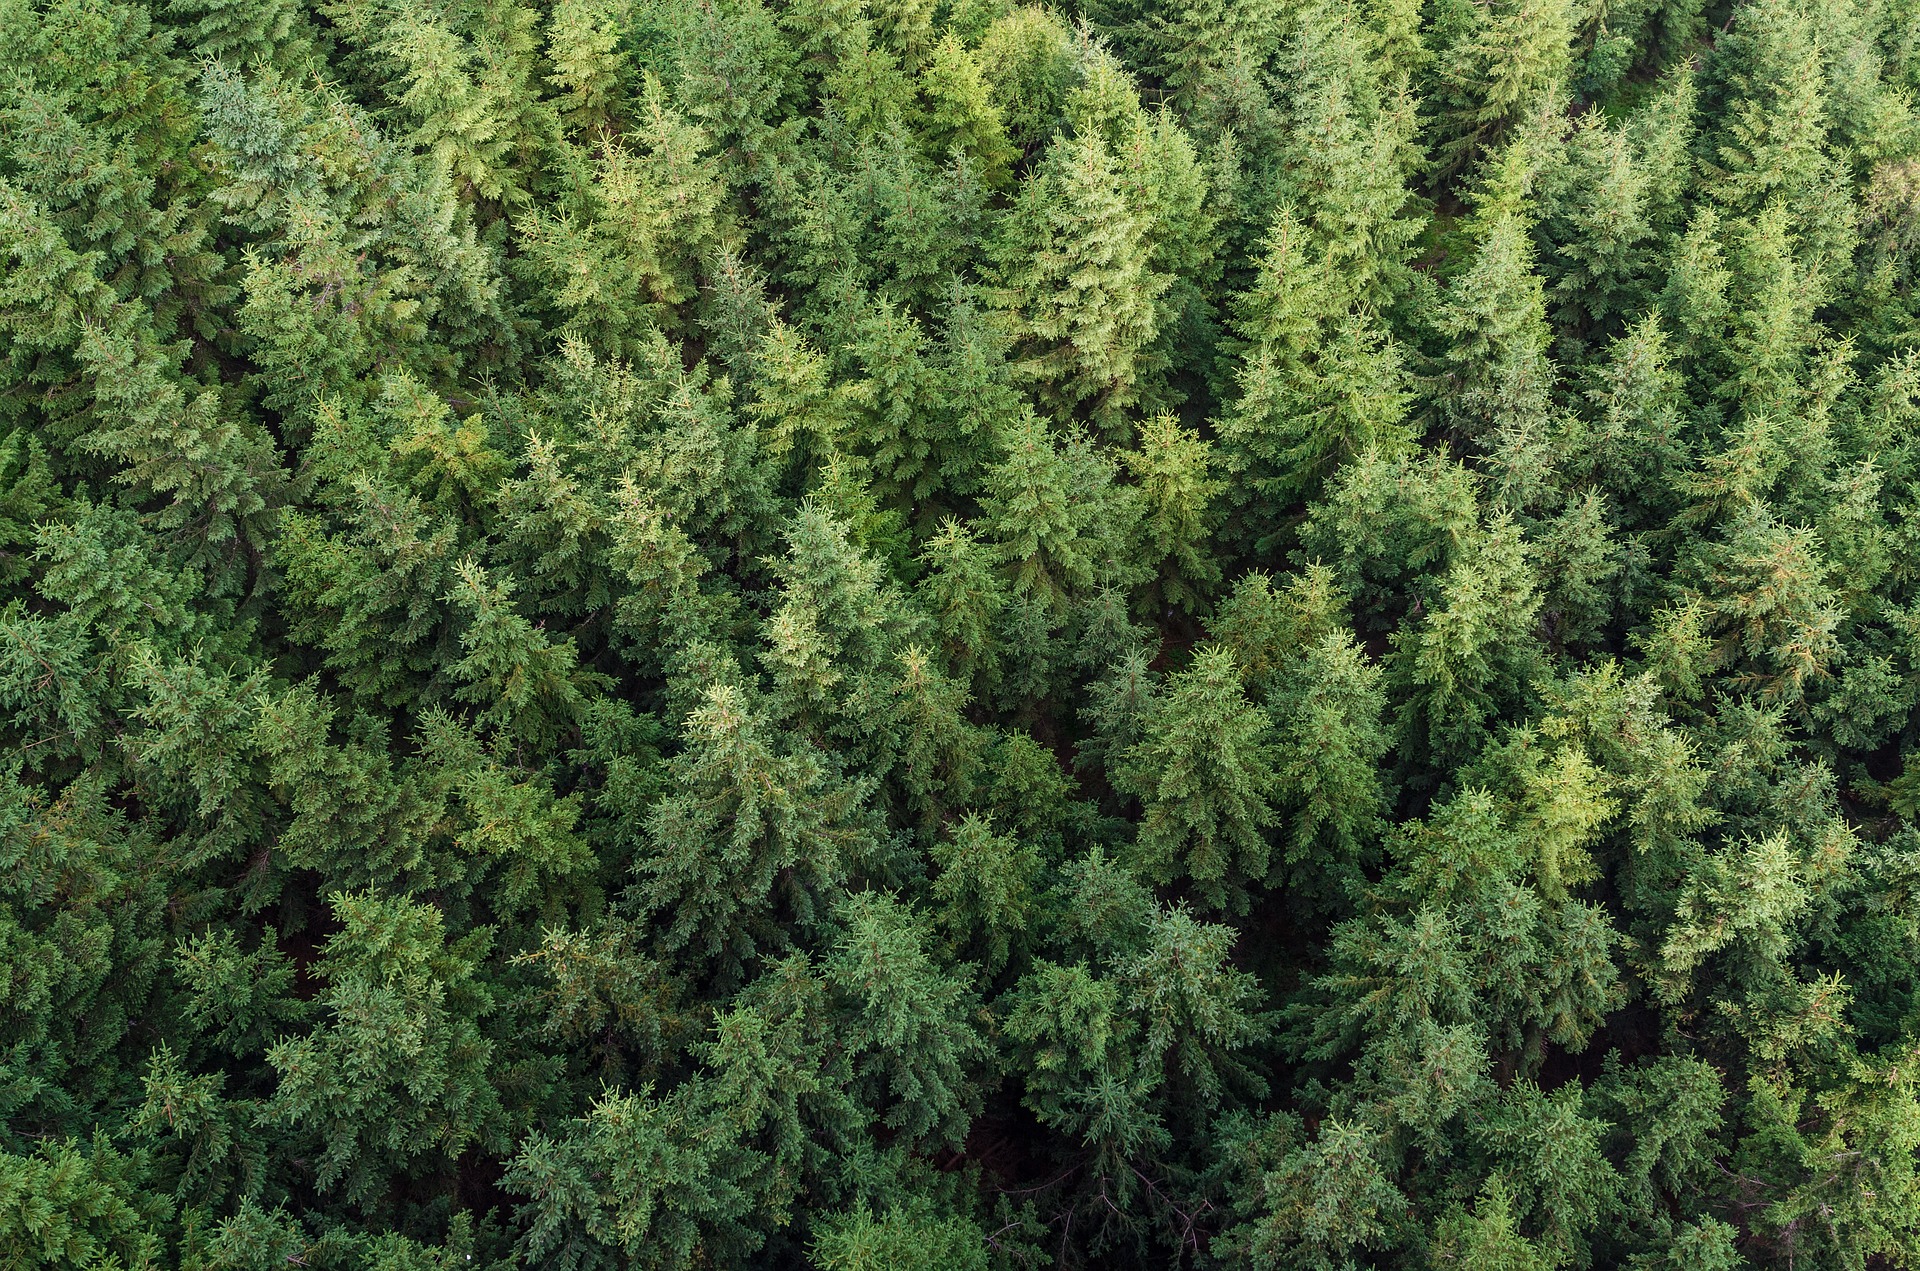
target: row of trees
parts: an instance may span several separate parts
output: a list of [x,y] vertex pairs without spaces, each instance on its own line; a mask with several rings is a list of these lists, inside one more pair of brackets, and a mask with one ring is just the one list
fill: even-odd
[[1492,1269],[1866,1267],[1920,1262],[1920,569],[1920,11],[1911,0],[1087,0],[1066,9],[969,0],[0,0],[0,1266],[221,1269],[551,1267]]

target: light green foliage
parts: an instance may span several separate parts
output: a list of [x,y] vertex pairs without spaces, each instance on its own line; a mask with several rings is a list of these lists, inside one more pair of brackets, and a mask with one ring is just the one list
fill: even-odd
[[1330,633],[1291,651],[1267,680],[1266,701],[1276,726],[1278,801],[1283,809],[1285,860],[1301,876],[1324,873],[1328,883],[1341,872],[1338,864],[1364,858],[1386,800],[1379,766],[1392,741],[1382,718],[1386,702],[1381,672],[1346,633]]
[[1506,1188],[1496,1182],[1477,1198],[1472,1211],[1455,1211],[1436,1228],[1433,1261],[1439,1267],[1484,1267],[1492,1271],[1542,1271],[1556,1262],[1517,1230],[1512,1200]]
[[[1498,192],[1488,196],[1490,220],[1467,268],[1450,282],[1437,324],[1447,341],[1446,362],[1454,383],[1442,406],[1463,432],[1471,436],[1538,428],[1547,412],[1552,369],[1547,360],[1549,337],[1541,280],[1535,269],[1535,250],[1523,213],[1500,206]],[[1524,140],[1510,146],[1510,156],[1524,149]]]
[[619,96],[627,56],[620,47],[622,6],[602,0],[564,0],[554,5],[548,21],[547,54],[553,68],[549,81],[565,94],[560,107],[573,127],[582,131],[608,127],[622,107]]
[[168,1215],[166,1200],[142,1191],[142,1161],[118,1153],[103,1137],[84,1147],[74,1142],[44,1144],[33,1155],[0,1154],[0,1237],[6,1241],[8,1262],[24,1267],[73,1268],[111,1266],[140,1271],[161,1266],[164,1246],[158,1229]]
[[1423,726],[1426,744],[1438,752],[1477,749],[1498,693],[1525,692],[1538,646],[1529,638],[1539,600],[1532,569],[1518,528],[1510,521],[1496,520],[1488,529],[1470,535],[1433,594],[1431,612],[1397,632],[1393,672],[1408,686],[1401,715],[1408,739],[1418,745]]
[[1023,340],[1017,370],[1023,378],[1045,386],[1047,402],[1061,412],[1088,403],[1095,416],[1110,421],[1140,396],[1148,348],[1162,327],[1161,297],[1173,280],[1152,266],[1151,209],[1130,202],[1117,161],[1099,131],[1090,128],[1052,143],[1045,163],[1028,178],[1007,217],[997,249],[1010,312]]
[[407,140],[427,154],[475,198],[518,203],[528,198],[517,169],[542,132],[550,131],[552,110],[533,90],[538,15],[535,10],[503,0],[479,6],[469,12],[440,15],[408,5],[388,5],[377,0],[348,0],[333,7],[346,38],[374,55],[393,75],[390,92],[398,118],[409,125]]
[[[1389,1178],[1378,1137],[1364,1126],[1330,1118],[1322,1123],[1318,1136],[1304,1143],[1296,1120],[1280,1114],[1258,1124],[1243,1123],[1231,1128],[1246,1136],[1233,1144],[1236,1168],[1247,1175],[1246,1184],[1237,1189],[1236,1207],[1249,1221],[1223,1231],[1224,1261],[1233,1266],[1323,1268],[1350,1265],[1354,1252],[1389,1247],[1396,1225],[1394,1212],[1406,1203]],[[1269,1199],[1264,1207],[1247,1203],[1256,1194]]]
[[1073,37],[1066,23],[1042,6],[1012,7],[993,21],[980,36],[980,56],[984,75],[1002,102],[1010,139],[1015,146],[1030,153],[1053,133],[1061,120],[1066,95],[1075,77]]
[[1211,446],[1194,433],[1182,428],[1171,414],[1163,413],[1141,424],[1138,450],[1124,454],[1122,460],[1136,482],[1141,502],[1142,543],[1137,554],[1141,564],[1154,563],[1162,575],[1158,591],[1166,602],[1193,611],[1218,577],[1217,566],[1202,547],[1214,518],[1211,504],[1223,485],[1212,477]]
[[982,504],[989,531],[998,542],[1015,594],[1032,594],[1054,605],[1063,605],[1070,594],[1091,585],[1093,572],[1087,544],[1096,528],[1090,522],[1099,509],[1076,497],[1075,476],[1070,461],[1039,416],[1028,414],[1015,423],[1004,438],[1005,458],[986,473]]
[[991,187],[1004,184],[1015,155],[1007,136],[1002,105],[996,98],[975,52],[965,47],[949,30],[936,45],[920,77],[921,133],[935,160],[943,160],[958,151],[978,167],[980,181]]
[[950,1268],[960,1271],[981,1271],[989,1265],[986,1249],[976,1226],[959,1217],[926,1218],[896,1209],[879,1218],[860,1208],[838,1221],[826,1221],[811,1250],[811,1264],[820,1271],[927,1271]]
[[1260,506],[1315,491],[1336,465],[1370,449],[1396,450],[1408,441],[1401,422],[1407,404],[1398,354],[1364,308],[1355,307],[1337,263],[1319,252],[1290,206],[1282,205],[1267,233],[1254,286],[1234,299],[1235,329],[1246,349],[1235,375],[1239,396],[1220,426],[1242,500],[1253,504],[1244,515],[1257,528],[1271,522]]
[[1386,49],[1389,28],[1405,20],[1381,7],[1335,3],[1304,8],[1293,18],[1278,57],[1281,160],[1271,178],[1282,207],[1294,206],[1312,232],[1312,257],[1327,262],[1341,300],[1377,306],[1405,287],[1407,254],[1420,230],[1420,216],[1409,198],[1407,177],[1421,162],[1413,104],[1405,94],[1404,69]]
[[626,132],[587,140],[558,167],[568,187],[557,211],[521,222],[528,265],[546,283],[565,317],[590,320],[592,329],[611,328],[600,338],[631,339],[691,299],[697,289],[697,267],[721,237],[724,183],[709,154],[709,137],[668,104],[658,80],[650,77]]
[[169,0],[165,12],[187,20],[185,35],[199,55],[225,60],[243,66],[258,59],[287,63],[307,46],[309,20],[297,4],[282,1],[264,4],[246,4],[225,0]]

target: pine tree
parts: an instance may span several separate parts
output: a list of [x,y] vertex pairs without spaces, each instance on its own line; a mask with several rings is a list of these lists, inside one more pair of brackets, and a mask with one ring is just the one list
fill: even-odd
[[917,502],[934,492],[947,439],[930,431],[941,421],[930,405],[932,373],[926,364],[927,341],[918,323],[882,298],[860,316],[849,351],[865,375],[852,387],[862,439],[886,486]]
[[1364,629],[1379,629],[1386,609],[1406,606],[1405,593],[1416,580],[1436,574],[1469,557],[1469,545],[1475,541],[1479,508],[1477,475],[1440,452],[1366,450],[1339,473],[1324,498],[1312,507],[1300,534],[1304,559],[1327,563],[1340,592],[1349,598]]
[[1606,325],[1611,318],[1642,308],[1641,280],[1650,272],[1653,229],[1649,216],[1649,187],[1654,174],[1637,155],[1627,130],[1608,128],[1599,115],[1591,115],[1573,127],[1564,161],[1546,180],[1553,188],[1542,200],[1547,209],[1542,218],[1544,235],[1556,244],[1553,292],[1559,303],[1578,307],[1589,323]]
[[1283,134],[1284,156],[1274,177],[1280,207],[1293,207],[1312,235],[1311,258],[1325,260],[1330,285],[1341,299],[1380,308],[1406,285],[1406,258],[1421,225],[1409,206],[1407,183],[1420,159],[1412,137],[1417,120],[1393,73],[1375,55],[1379,34],[1370,28],[1365,9],[1341,3],[1305,7],[1290,23],[1289,37],[1281,47],[1279,64],[1285,77],[1281,104],[1288,122]]
[[684,9],[660,11],[672,60],[674,93],[694,122],[710,131],[722,149],[723,160],[731,169],[756,173],[777,152],[783,134],[772,118],[798,62],[795,49],[780,36],[774,14],[756,0],[740,0],[734,3],[704,3]]
[[33,1154],[0,1154],[0,1179],[9,1198],[5,1219],[0,1219],[0,1234],[21,1258],[49,1266],[117,1263],[127,1267],[154,1266],[165,1250],[161,1230],[169,1208],[164,1199],[145,1190],[141,1160],[118,1152],[103,1135],[84,1145],[75,1140],[43,1144]]
[[1442,21],[1447,40],[1437,53],[1435,118],[1439,161],[1447,170],[1459,170],[1480,157],[1514,127],[1557,110],[1566,88],[1577,11],[1561,0],[1522,0],[1486,7],[1451,5]]
[[916,593],[936,624],[949,668],[964,684],[993,678],[999,654],[994,637],[996,620],[1008,601],[1005,588],[995,571],[996,557],[971,524],[948,517],[937,534],[927,539],[919,559],[929,570]]
[[1264,4],[1239,7],[1215,4],[1195,5],[1174,13],[1162,13],[1142,4],[1104,2],[1092,8],[1089,15],[1102,34],[1113,40],[1130,61],[1178,93],[1185,105],[1202,99],[1215,82],[1242,66],[1259,65],[1271,51],[1279,24],[1277,6]]
[[608,503],[564,463],[559,442],[531,430],[527,435],[524,457],[525,471],[500,482],[496,501],[503,526],[500,538],[501,553],[529,594],[526,604],[536,612],[574,617],[602,608],[611,600],[608,563]]
[[284,1039],[268,1053],[280,1082],[263,1115],[308,1131],[322,1147],[314,1167],[314,1184],[364,1206],[374,1201],[393,1162],[421,1156],[450,1162],[474,1141],[500,1147],[504,1112],[489,1072],[492,1046],[476,1026],[492,1009],[491,993],[474,972],[490,937],[484,928],[449,944],[439,912],[404,898],[383,899],[370,892],[341,895],[331,904],[340,929],[327,940],[316,973],[327,983],[320,1000],[329,1018],[304,1037]]
[[[94,378],[97,422],[82,443],[86,449],[124,465],[115,478],[167,503],[158,516],[159,527],[177,531],[208,556],[231,545],[252,545],[264,535],[262,523],[281,473],[270,440],[251,422],[228,418],[217,393],[204,389],[190,397],[169,375],[171,358],[135,328],[88,328],[77,349],[81,363]],[[209,563],[230,577],[233,563],[212,558]]]
[[1627,525],[1652,524],[1678,510],[1668,501],[1677,476],[1687,465],[1690,451],[1681,431],[1679,379],[1674,364],[1673,344],[1657,312],[1650,312],[1611,342],[1606,362],[1593,368],[1585,395],[1590,405],[1590,420],[1577,436],[1574,452],[1581,467],[1597,478],[1612,495],[1608,505],[1630,509],[1623,519]]
[[582,677],[571,642],[552,643],[512,606],[510,584],[490,582],[484,572],[471,559],[456,566],[454,590],[444,599],[467,615],[467,624],[459,639],[465,655],[446,669],[449,677],[461,683],[452,696],[481,707],[477,721],[538,743],[547,742],[571,724],[582,700]]
[[1427,617],[1395,634],[1395,674],[1403,688],[1401,719],[1410,739],[1431,746],[1433,753],[1473,753],[1486,738],[1485,723],[1494,710],[1493,691],[1522,689],[1538,653],[1532,635],[1533,619],[1540,602],[1533,573],[1517,528],[1509,521],[1497,521],[1475,539],[1473,550],[1451,564]]
[[967,686],[942,674],[924,649],[910,644],[899,656],[899,670],[892,688],[888,723],[892,725],[896,751],[895,776],[909,806],[915,809],[923,826],[939,822],[951,807],[967,800],[974,787],[983,737],[969,725],[962,712],[968,703]]
[[1191,667],[1169,680],[1139,742],[1118,759],[1112,778],[1118,787],[1140,797],[1144,810],[1137,849],[1142,870],[1162,881],[1189,876],[1213,907],[1244,910],[1246,887],[1266,880],[1271,849],[1265,832],[1277,820],[1269,802],[1273,791],[1271,723],[1265,711],[1246,700],[1230,653],[1210,648],[1197,654]]
[[1723,132],[1710,152],[1716,169],[1726,177],[1717,196],[1728,205],[1743,211],[1756,211],[1776,189],[1797,203],[1818,195],[1814,187],[1830,172],[1826,154],[1826,75],[1813,13],[1789,4],[1758,5],[1740,26],[1740,32],[1720,63],[1728,80],[1728,105]]
[[502,1183],[528,1199],[520,1208],[526,1254],[565,1265],[591,1265],[615,1250],[652,1269],[692,1266],[696,1251],[714,1250],[728,1257],[748,1256],[761,1248],[766,1235],[755,1227],[754,1196],[748,1187],[755,1155],[741,1144],[741,1128],[718,1107],[709,1087],[683,1086],[656,1100],[649,1091],[605,1094],[558,1139],[537,1133],[525,1139]]
[[1003,967],[1035,918],[1040,860],[1035,847],[994,831],[991,820],[970,813],[951,828],[947,839],[933,848],[932,854],[941,871],[933,886],[933,895],[940,903],[941,924],[949,929],[963,948],[979,948],[983,964],[991,971]]
[[1277,1115],[1264,1122],[1235,1126],[1242,1136],[1234,1144],[1237,1167],[1247,1175],[1247,1184],[1234,1188],[1237,1216],[1246,1220],[1221,1232],[1220,1243],[1229,1266],[1338,1265],[1334,1258],[1349,1258],[1355,1250],[1388,1250],[1395,1236],[1390,1215],[1408,1203],[1386,1174],[1379,1137],[1363,1125],[1327,1118],[1315,1139],[1304,1143],[1292,1118]]
[[393,96],[403,117],[412,121],[411,142],[424,149],[475,197],[514,204],[528,197],[517,169],[542,134],[552,131],[548,113],[533,89],[536,11],[503,0],[478,7],[471,31],[461,31],[412,8],[368,4],[351,6],[361,12],[344,26],[350,36],[369,43],[398,73]]
[[870,20],[854,21],[825,84],[834,108],[857,135],[870,137],[888,132],[899,126],[913,94],[913,86],[895,51],[878,37]]
[[619,45],[619,9],[601,0],[563,0],[554,6],[548,22],[547,56],[554,68],[549,81],[566,94],[563,110],[572,127],[583,132],[612,126],[621,107],[619,100],[626,57]]
[[1539,1271],[1554,1264],[1550,1255],[1517,1231],[1513,1202],[1506,1185],[1497,1177],[1475,1201],[1472,1212],[1462,1209],[1446,1217],[1436,1229],[1434,1260],[1439,1266],[1485,1267],[1492,1271]]
[[214,157],[224,178],[218,201],[226,216],[258,239],[242,260],[246,267],[237,325],[252,343],[264,403],[301,424],[318,399],[357,399],[382,346],[433,349],[427,360],[463,361],[488,344],[514,344],[503,308],[501,271],[495,246],[480,240],[470,209],[460,202],[446,171],[388,140],[366,115],[336,92],[303,89],[270,72],[251,80],[223,66],[208,66],[200,83]]
[[989,1254],[977,1226],[956,1216],[924,1217],[898,1208],[877,1218],[864,1206],[826,1225],[810,1250],[811,1265],[821,1271],[880,1271],[885,1268],[913,1271],[952,1267],[960,1271],[985,1271]]
[[165,11],[186,21],[186,34],[196,52],[204,57],[223,59],[243,66],[257,60],[275,61],[285,65],[307,42],[306,24],[296,5],[284,2],[261,5],[244,5],[224,0],[170,0]]
[[287,809],[288,817],[272,853],[254,865],[264,874],[273,865],[316,871],[333,885],[342,889],[405,886],[425,888],[456,882],[465,871],[435,846],[433,832],[444,811],[445,788],[441,781],[422,781],[415,765],[395,765],[386,748],[390,730],[379,719],[357,712],[344,721],[347,737],[334,744],[329,735],[337,717],[335,706],[310,683],[294,687],[262,709],[253,726],[253,743],[268,764],[268,787]]
[[1150,226],[1141,209],[1128,205],[1115,160],[1097,130],[1088,130],[1052,146],[1042,167],[1027,180],[1006,219],[995,251],[1010,308],[1022,337],[1016,372],[1041,386],[1050,407],[1065,412],[1086,403],[1096,418],[1109,423],[1139,395],[1145,352],[1161,328],[1160,298],[1172,280],[1151,268]]
[[1149,913],[1136,950],[1117,965],[1118,976],[1139,1025],[1142,1059],[1160,1068],[1174,1110],[1184,1121],[1219,1108],[1235,1095],[1259,1097],[1267,1090],[1265,1080],[1240,1051],[1264,1036],[1268,1025],[1260,1012],[1263,994],[1254,978],[1228,964],[1235,933],[1229,926],[1198,922],[1183,905]]
[[790,940],[787,924],[824,922],[832,889],[874,851],[873,830],[864,807],[868,784],[833,772],[830,759],[802,741],[778,747],[765,721],[736,687],[718,683],[686,722],[687,749],[669,765],[675,793],[657,803],[648,818],[646,847],[637,862],[633,901],[641,914],[665,919],[659,939],[668,951],[684,950],[714,966],[723,977],[735,976],[755,953],[780,950]]
[[1004,112],[1010,141],[1019,150],[1031,156],[1053,133],[1064,113],[1066,96],[1077,72],[1073,36],[1065,23],[1051,11],[1035,6],[1015,7],[996,17],[982,34],[979,45],[983,74],[1006,103]]
[[1812,311],[1819,294],[1820,280],[1798,258],[1787,228],[1788,217],[1775,206],[1748,224],[1732,255],[1732,285],[1729,290],[1732,327],[1724,349],[1732,371],[1722,383],[1719,392],[1735,399],[1751,414],[1774,418],[1785,424],[1788,413],[1804,411],[1800,383],[1818,334]]
[[1274,720],[1278,755],[1276,803],[1285,812],[1285,860],[1291,875],[1336,875],[1367,856],[1371,838],[1385,809],[1386,793],[1378,769],[1392,738],[1383,721],[1386,703],[1381,669],[1367,662],[1361,649],[1344,633],[1330,633],[1295,649],[1270,675],[1266,701]]
[[1798,700],[1812,681],[1824,676],[1834,651],[1834,630],[1841,616],[1825,583],[1827,569],[1813,532],[1781,523],[1764,504],[1756,504],[1730,528],[1726,543],[1701,554],[1700,585],[1719,636],[1718,659],[1744,668],[1736,679],[1770,699]]

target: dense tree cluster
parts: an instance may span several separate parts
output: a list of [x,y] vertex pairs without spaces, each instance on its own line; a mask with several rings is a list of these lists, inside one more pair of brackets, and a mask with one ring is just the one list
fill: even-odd
[[805,1268],[846,1271],[1179,1266],[1253,1271],[1862,1268],[1920,1265],[1920,8],[1913,0],[975,0],[0,0],[0,1266],[99,1268]]

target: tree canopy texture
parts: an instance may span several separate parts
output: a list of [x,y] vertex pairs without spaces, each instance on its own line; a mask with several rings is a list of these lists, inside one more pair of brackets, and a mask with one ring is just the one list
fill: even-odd
[[1920,1265],[1920,1],[1902,0],[956,0],[0,0],[0,1267],[129,1271],[1040,1271],[1872,1271]]

